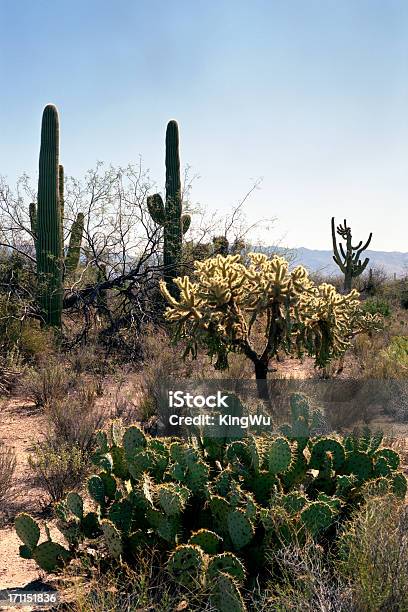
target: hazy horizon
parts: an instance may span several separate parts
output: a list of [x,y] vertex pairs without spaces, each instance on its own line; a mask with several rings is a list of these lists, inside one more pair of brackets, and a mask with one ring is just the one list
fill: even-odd
[[72,0],[67,5],[48,1],[0,0],[0,65],[4,85],[0,99],[0,174],[8,176],[11,183],[24,171],[36,178],[42,108],[51,101],[59,107],[61,126],[61,159],[67,175],[80,177],[99,160],[119,166],[138,161],[139,154],[160,188],[164,182],[164,137],[167,120],[176,118],[180,127],[182,165],[188,164],[202,177],[194,182],[191,200],[205,205],[210,211],[224,211],[240,200],[257,178],[264,177],[260,189],[253,194],[246,208],[248,220],[277,216],[272,233],[262,238],[267,245],[282,239],[290,248],[331,249],[330,218],[334,215],[339,221],[347,217],[356,240],[365,240],[370,231],[374,232],[370,250],[407,252],[408,132],[408,3],[398,0],[301,1],[221,0],[217,3],[155,0],[141,1]]

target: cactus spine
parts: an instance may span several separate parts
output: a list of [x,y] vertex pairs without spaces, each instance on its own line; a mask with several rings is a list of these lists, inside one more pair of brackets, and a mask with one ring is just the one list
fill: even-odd
[[337,233],[342,239],[346,241],[346,251],[340,241],[339,243],[340,253],[337,245],[336,238],[335,221],[333,216],[331,222],[333,249],[333,259],[344,275],[344,291],[347,293],[351,291],[352,285],[352,279],[360,275],[365,269],[369,261],[368,256],[362,263],[360,257],[362,252],[367,249],[371,241],[372,233],[370,233],[369,237],[363,247],[361,240],[356,246],[352,246],[352,239],[351,228],[347,226],[346,218],[343,225],[340,224],[337,228]]
[[176,291],[172,280],[180,274],[182,251],[182,238],[189,228],[191,220],[191,216],[182,214],[182,204],[179,149],[179,132],[177,122],[173,120],[168,123],[166,133],[166,153],[165,157],[166,173],[166,202],[165,206],[160,195],[156,194],[147,198],[147,206],[153,221],[164,228],[164,244],[163,251],[164,277],[170,284],[172,292]]
[[46,325],[60,327],[61,323],[63,290],[63,275],[73,273],[78,266],[84,226],[84,213],[79,213],[72,226],[68,251],[64,260],[64,230],[63,226],[64,212],[64,168],[59,163],[59,124],[58,111],[54,105],[46,105],[43,114],[41,133],[41,143],[39,165],[38,204],[31,203],[29,207],[29,213],[32,235],[35,243],[37,260],[37,272],[40,288],[40,303],[44,316]]

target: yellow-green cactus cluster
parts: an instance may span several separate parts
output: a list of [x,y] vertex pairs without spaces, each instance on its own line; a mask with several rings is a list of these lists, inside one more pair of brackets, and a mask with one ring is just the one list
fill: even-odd
[[377,328],[380,324],[380,317],[368,315],[360,309],[358,294],[355,290],[346,295],[341,295],[329,284],[314,285],[304,267],[298,266],[290,271],[288,262],[280,256],[269,257],[260,253],[249,253],[246,266],[239,255],[217,256],[195,264],[195,280],[185,277],[174,280],[179,289],[179,299],[172,298],[165,284],[161,282],[161,291],[169,304],[165,316],[168,321],[175,324],[177,336],[207,346],[211,354],[238,351],[248,354],[253,350],[251,343],[251,330],[256,320],[263,322],[271,359],[281,347],[289,353],[305,351],[315,356],[317,365],[323,366],[331,359],[342,355],[350,345],[350,340],[354,334]]

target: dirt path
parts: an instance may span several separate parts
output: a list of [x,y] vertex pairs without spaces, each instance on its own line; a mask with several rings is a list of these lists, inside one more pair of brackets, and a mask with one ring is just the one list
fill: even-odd
[[15,474],[10,493],[10,498],[1,509],[0,520],[2,520],[2,527],[0,531],[0,589],[19,587],[23,586],[39,577],[39,571],[34,561],[22,559],[18,553],[20,542],[15,533],[12,524],[13,517],[22,510],[35,514],[41,512],[42,492],[30,484],[31,477],[28,462],[28,457],[35,443],[41,439],[44,426],[42,415],[35,407],[21,400],[11,399],[0,404],[0,439],[15,449],[17,462]]

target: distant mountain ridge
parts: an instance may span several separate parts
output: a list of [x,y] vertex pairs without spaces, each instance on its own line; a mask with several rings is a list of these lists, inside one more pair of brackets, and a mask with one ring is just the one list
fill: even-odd
[[[297,248],[286,248],[270,246],[258,249],[264,252],[279,252],[283,253],[288,252],[293,253],[295,258],[294,265],[304,265],[310,272],[321,272],[328,275],[341,273],[339,269],[334,262],[332,256],[332,251],[326,250],[318,250],[301,247]],[[391,252],[366,250],[363,254],[363,259],[368,256],[370,260],[367,268],[382,269],[387,275],[391,277],[395,274],[400,277],[408,274],[408,253],[395,251]]]

